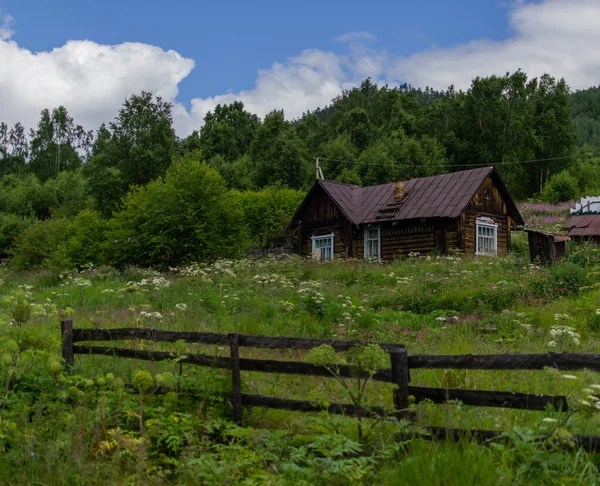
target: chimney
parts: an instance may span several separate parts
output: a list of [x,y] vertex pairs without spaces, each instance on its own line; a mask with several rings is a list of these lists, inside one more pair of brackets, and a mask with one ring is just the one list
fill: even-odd
[[404,181],[397,179],[394,183],[394,198],[397,202],[401,200],[405,197],[406,193]]

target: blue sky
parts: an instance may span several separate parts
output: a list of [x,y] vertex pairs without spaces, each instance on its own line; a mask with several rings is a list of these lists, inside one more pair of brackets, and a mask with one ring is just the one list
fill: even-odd
[[576,89],[599,83],[600,61],[595,54],[581,56],[582,46],[600,40],[597,27],[600,23],[600,0],[488,0],[370,1],[273,1],[237,2],[106,0],[101,2],[64,0],[0,0],[0,92],[0,121],[14,122],[17,118],[31,124],[43,104],[63,104],[87,125],[96,125],[102,120],[111,118],[127,95],[146,88],[176,102],[176,127],[182,135],[199,126],[205,113],[219,103],[239,99],[261,116],[274,108],[283,108],[291,119],[306,110],[326,103],[341,90],[356,84],[367,75],[380,82],[444,88],[452,83],[464,89],[475,75],[501,74],[521,68],[535,76],[547,71],[558,77],[564,76]]
[[0,0],[0,5],[15,18],[15,34],[13,38],[18,44],[35,51],[49,50],[61,46],[70,39],[90,40],[103,44],[118,44],[128,41],[142,42],[173,50],[196,61],[196,68],[180,85],[182,102],[196,96],[213,96],[230,90],[237,91],[252,86],[258,69],[265,69],[310,47],[344,53],[345,45],[334,39],[346,33],[365,31],[375,36],[369,46],[387,49],[398,55],[407,55],[434,46],[445,47],[467,42],[474,38],[503,39],[508,33],[506,2],[495,0],[468,0],[457,2],[449,0],[409,1],[292,1],[224,1],[104,0],[100,2],[80,0]]

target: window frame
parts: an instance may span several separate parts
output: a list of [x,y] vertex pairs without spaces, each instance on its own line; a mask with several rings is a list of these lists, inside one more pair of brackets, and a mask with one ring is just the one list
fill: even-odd
[[[332,233],[324,235],[314,235],[311,237],[312,241],[312,253],[313,260],[315,257],[316,241],[321,240],[331,240],[331,258],[319,258],[319,261],[331,261],[334,259],[335,239],[335,233]],[[318,247],[321,248],[323,247]]]
[[[475,222],[476,223],[475,227],[476,231],[475,233],[476,253],[477,256],[497,256],[498,252],[498,224],[492,219],[488,217],[484,217],[480,218],[477,218]],[[479,231],[480,228],[489,228],[494,230],[493,236],[483,235],[480,237],[483,238],[489,239],[493,238],[493,245],[494,249],[493,252],[481,251],[479,241],[480,236]]]
[[[365,227],[363,231],[364,237],[363,253],[364,259],[368,259],[373,262],[381,262],[381,228],[378,224],[378,226],[373,226]],[[367,255],[368,241],[373,241],[376,239],[367,237],[368,232],[368,231],[377,230],[377,258],[372,257],[374,256]]]

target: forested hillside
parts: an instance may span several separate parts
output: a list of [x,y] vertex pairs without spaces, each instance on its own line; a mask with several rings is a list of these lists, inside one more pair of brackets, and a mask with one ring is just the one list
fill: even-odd
[[66,106],[42,111],[38,125],[29,131],[19,123],[13,126],[0,124],[0,253],[14,254],[13,263],[21,267],[39,266],[70,267],[87,263],[132,264],[163,267],[238,255],[250,247],[277,244],[283,228],[314,178],[315,158],[319,158],[326,179],[366,185],[435,174],[479,166],[496,165],[517,200],[537,196],[555,203],[600,190],[600,88],[571,93],[566,82],[547,75],[532,79],[519,70],[503,77],[476,78],[467,91],[418,89],[406,85],[395,88],[378,86],[369,80],[335,98],[330,105],[305,114],[300,120],[287,121],[282,111],[275,111],[262,118],[245,110],[241,102],[218,106],[206,115],[204,125],[183,139],[177,137],[172,125],[171,105],[149,93],[133,94],[113,119],[93,133],[85,130],[70,117]]

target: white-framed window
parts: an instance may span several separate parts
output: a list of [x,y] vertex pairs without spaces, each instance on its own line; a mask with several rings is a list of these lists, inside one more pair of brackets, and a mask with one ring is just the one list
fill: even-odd
[[485,217],[476,219],[476,255],[497,255],[497,232],[498,224],[494,222],[491,218]]
[[374,261],[381,261],[381,237],[380,226],[375,227],[366,227],[364,230],[364,258]]
[[332,234],[317,236],[312,236],[312,254],[314,259],[321,260],[332,260],[334,255],[334,233],[330,233]]

